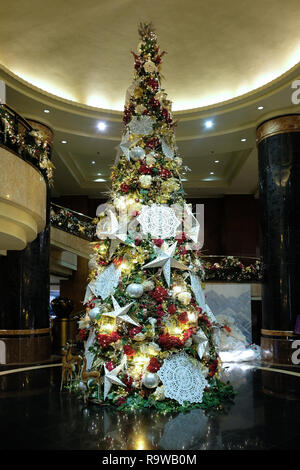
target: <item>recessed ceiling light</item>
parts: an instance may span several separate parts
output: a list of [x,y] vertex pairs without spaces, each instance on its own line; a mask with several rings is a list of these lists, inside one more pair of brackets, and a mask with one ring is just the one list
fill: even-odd
[[220,161],[219,160],[215,160],[214,163],[219,163]]
[[94,182],[104,182],[107,180],[100,178],[96,179],[95,178]]
[[214,172],[210,172],[211,175],[214,175]]
[[66,140],[62,140],[61,143],[63,144],[67,144],[67,141]]
[[206,120],[204,124],[206,128],[210,128],[213,127],[214,124],[212,120]]
[[44,109],[44,113],[50,113],[50,110],[48,109]]
[[258,108],[256,109],[261,110],[265,108],[262,106],[258,106]]
[[93,165],[96,163],[94,160],[90,163]]
[[246,142],[247,139],[246,138],[242,138],[241,141],[242,142]]
[[188,179],[186,178],[182,178],[181,181],[188,181]]
[[99,176],[103,175],[99,172],[96,174]]
[[106,128],[106,123],[104,122],[98,122],[97,127],[100,131],[104,131]]

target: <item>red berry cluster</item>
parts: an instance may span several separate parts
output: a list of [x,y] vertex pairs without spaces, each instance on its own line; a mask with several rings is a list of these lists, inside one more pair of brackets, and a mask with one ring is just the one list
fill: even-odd
[[141,332],[142,328],[142,326],[138,327],[136,327],[131,329],[130,331],[129,329],[129,336],[132,338],[137,334]]
[[194,328],[191,328],[187,329],[184,333],[183,338],[185,343],[194,333],[195,335],[195,330]]
[[160,175],[161,177],[166,179],[171,177],[172,175],[171,171],[167,170],[169,169],[163,168],[160,171]]
[[178,247],[178,251],[180,255],[181,256],[182,256],[186,255],[187,251],[186,247],[184,246],[180,246]]
[[188,239],[187,234],[186,236],[185,232],[182,232],[180,236],[180,238],[178,238],[176,237],[178,244],[180,245],[186,242]]
[[126,374],[125,374],[123,378],[123,382],[126,386],[125,391],[127,392],[131,392],[133,388],[133,386],[132,386],[134,381],[132,377]]
[[184,345],[184,341],[179,338],[175,336],[171,336],[169,333],[165,333],[161,335],[160,334],[158,341],[159,345],[165,350],[168,350],[172,348],[182,348]]
[[153,290],[149,292],[149,295],[153,297],[157,302],[162,302],[167,299],[168,295],[168,291],[162,287],[158,286]]
[[122,183],[120,187],[120,188],[122,192],[126,193],[130,190],[130,186],[124,183]]
[[151,357],[149,364],[147,368],[148,371],[153,373],[157,372],[161,367],[161,364],[155,357]]
[[211,323],[208,318],[205,314],[200,314],[198,318],[199,318],[200,321],[204,323],[207,327],[210,327],[211,325]]
[[147,141],[146,146],[148,148],[150,148],[154,150],[155,149],[160,145],[160,142],[158,138],[157,137],[153,137],[153,138]]
[[167,109],[163,108],[161,113],[163,117],[167,123],[171,123],[172,122],[172,118],[170,114]]
[[124,110],[123,121],[125,125],[128,124],[131,119],[131,116],[134,109],[134,106],[132,102],[127,108],[125,105]]
[[164,242],[165,241],[159,238],[157,239],[153,239],[154,244],[158,247],[160,248]]
[[158,88],[158,81],[154,79],[150,78],[149,78],[146,83],[146,84],[154,90],[157,90]]
[[110,345],[111,344],[119,340],[120,338],[120,337],[117,332],[113,332],[109,335],[105,334],[98,334],[97,336],[97,340],[102,349],[107,349]]
[[140,172],[138,173],[151,175],[152,173],[152,167],[149,167],[145,165],[141,165],[138,171]]
[[105,365],[105,366],[108,371],[112,371],[115,367],[114,363],[112,361],[108,361]]
[[209,364],[209,376],[212,377],[216,374],[218,366],[218,361],[219,360],[215,359]]
[[120,406],[126,402],[126,397],[118,397],[117,402],[117,406]]
[[179,322],[184,324],[188,322],[188,315],[186,311],[183,312],[178,315],[178,320]]
[[170,314],[174,314],[175,312],[176,314],[177,308],[175,304],[170,304],[168,308],[168,313]]
[[135,350],[131,347],[129,345],[125,345],[123,349],[124,350],[124,354],[125,354],[129,357],[130,357],[134,356],[135,352]]

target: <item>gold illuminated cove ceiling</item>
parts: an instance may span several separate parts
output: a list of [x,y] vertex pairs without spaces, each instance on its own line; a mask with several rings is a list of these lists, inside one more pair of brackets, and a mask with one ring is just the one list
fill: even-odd
[[0,63],[18,77],[43,90],[59,97],[89,106],[113,110],[122,110],[126,90],[132,78],[133,66],[130,50],[136,50],[138,40],[137,26],[140,21],[152,21],[156,28],[161,49],[168,50],[163,66],[167,92],[173,101],[173,110],[183,110],[201,107],[232,99],[256,89],[277,78],[295,65],[300,59],[300,17],[298,0],[290,0],[284,3],[280,0],[243,2],[239,0],[222,1],[184,0],[155,0],[149,1],[122,0],[52,1],[31,0],[27,2],[2,0],[0,20]]
[[[161,50],[169,52],[163,57],[162,73],[165,79],[162,85],[173,102],[174,117],[178,122],[176,137],[179,153],[190,170],[183,177],[183,185],[188,197],[215,197],[227,194],[257,194],[258,170],[256,140],[256,126],[277,115],[300,113],[300,105],[291,103],[292,81],[300,79],[300,11],[299,0],[290,0],[283,4],[282,0],[251,1],[155,0],[149,1],[119,0],[53,1],[29,0],[31,2],[0,0],[0,80],[5,80],[7,103],[26,118],[39,121],[50,127],[54,134],[53,161],[56,168],[53,195],[84,195],[105,199],[110,186],[109,177],[123,129],[122,116],[126,90],[133,79],[133,59],[129,50],[136,51],[138,42],[138,24],[142,21],[152,21],[156,29]],[[105,130],[99,130],[98,123],[105,123]]]

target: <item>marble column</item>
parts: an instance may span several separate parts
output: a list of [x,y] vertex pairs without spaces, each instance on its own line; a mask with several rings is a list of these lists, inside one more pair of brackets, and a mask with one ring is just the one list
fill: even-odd
[[293,351],[292,344],[296,337],[294,332],[296,317],[300,312],[300,114],[275,117],[259,125],[257,129],[257,138],[259,169],[259,181],[261,221],[263,244],[262,250],[264,271],[264,280],[262,290],[262,324],[261,337],[262,359],[273,364],[284,364],[293,366],[292,357]]
[[[2,353],[0,357],[0,363],[8,365],[33,364],[49,360],[51,353],[51,343],[49,309],[49,291],[50,287],[49,274],[50,232],[50,188],[47,183],[46,199],[46,226],[33,242],[27,244],[25,250],[15,251],[8,251],[6,256],[2,256],[0,260],[1,305],[0,314],[0,340]],[[34,121],[28,121],[32,127],[41,131],[47,138],[52,147],[53,132],[46,126]]]

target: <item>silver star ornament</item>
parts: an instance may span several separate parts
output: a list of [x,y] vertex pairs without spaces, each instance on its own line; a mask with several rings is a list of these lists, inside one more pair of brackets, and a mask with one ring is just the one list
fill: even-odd
[[118,318],[128,323],[130,323],[136,326],[141,326],[131,318],[127,313],[130,309],[134,302],[132,302],[128,304],[123,307],[120,306],[112,294],[112,298],[114,310],[109,312],[105,312],[105,316],[107,316],[112,317],[117,319]]
[[104,380],[104,400],[105,400],[111,388],[112,384],[113,384],[124,387],[126,386],[117,376],[120,371],[122,370],[124,364],[120,364],[120,365],[116,367],[113,370],[109,371],[104,365],[104,373],[105,371]]
[[183,270],[189,270],[190,268],[184,264],[173,258],[176,249],[177,243],[176,241],[172,246],[170,246],[164,251],[155,246],[155,250],[157,254],[157,258],[143,266],[143,268],[147,268],[162,267],[163,273],[168,286],[170,288],[171,268]]

